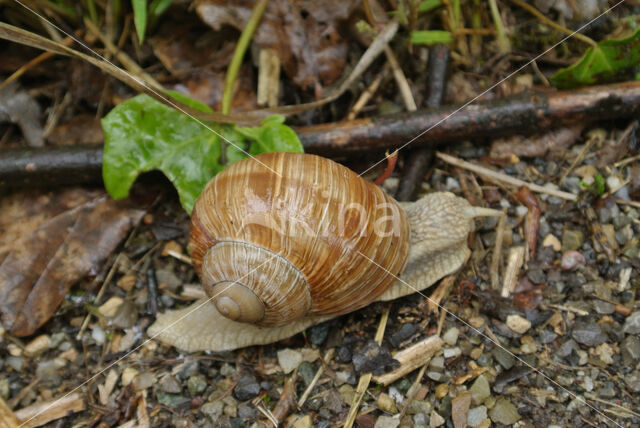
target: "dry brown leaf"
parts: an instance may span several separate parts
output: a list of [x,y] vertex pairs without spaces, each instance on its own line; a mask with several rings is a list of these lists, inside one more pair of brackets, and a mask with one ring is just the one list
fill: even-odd
[[[285,72],[299,87],[306,88],[321,83],[327,86],[341,77],[346,65],[348,45],[340,34],[341,26],[361,3],[357,0],[346,0],[337,2],[329,0],[314,1],[308,0],[273,0],[269,4],[254,35],[252,40],[262,48],[269,48],[276,51]],[[251,14],[255,0],[232,1],[226,0],[202,0],[196,3],[196,11],[204,22],[216,30],[228,24],[242,31]]]
[[79,205],[83,204],[103,194],[101,191],[92,191],[80,188],[72,188],[46,193],[32,191],[16,192],[0,198],[0,247],[0,264],[4,258],[7,252],[12,249],[17,241],[26,236],[56,216]]
[[63,300],[70,287],[79,280],[89,274],[95,274],[104,260],[122,240],[130,229],[141,219],[145,211],[136,207],[128,200],[114,201],[103,194],[64,212],[52,218],[41,226],[15,243],[0,266],[0,310],[4,327],[15,336],[26,336],[31,334],[51,317]]
[[48,142],[54,145],[67,145],[90,144],[102,144],[104,141],[104,134],[100,123],[100,119],[96,118],[95,115],[87,114],[79,114],[67,122],[54,128],[47,138]]

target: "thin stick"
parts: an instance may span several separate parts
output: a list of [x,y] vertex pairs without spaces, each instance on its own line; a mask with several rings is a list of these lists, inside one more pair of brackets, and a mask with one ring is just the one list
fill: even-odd
[[0,396],[0,428],[17,428],[21,425],[20,421],[10,408],[7,405]]
[[378,74],[372,82],[360,96],[351,109],[351,110],[347,116],[347,120],[352,120],[356,118],[359,113],[369,101],[373,96],[383,81],[387,74],[387,67],[384,67]]
[[502,256],[503,242],[507,216],[505,215],[500,216],[497,226],[494,249],[492,256],[492,259],[490,267],[490,275],[492,288],[497,291],[499,283],[499,269]]
[[74,393],[60,398],[34,404],[21,409],[15,412],[15,415],[19,420],[28,422],[28,426],[40,426],[52,421],[68,416],[69,414],[85,410],[85,405],[83,396],[79,393]]
[[[356,418],[360,404],[366,392],[372,378],[372,373],[366,373],[360,377],[358,385],[346,420],[343,428],[351,428]],[[388,305],[384,313],[382,314],[375,337],[375,341],[380,345],[382,342],[388,319],[390,310],[390,305]]]
[[547,188],[512,177],[500,172],[497,172],[492,170],[463,160],[437,151],[437,156],[444,161],[455,166],[470,170],[492,181],[497,181],[519,187],[524,186],[535,192],[547,194],[564,199],[573,201],[577,200],[577,196],[571,193]]
[[389,46],[385,44],[384,50],[388,61],[392,69],[393,73],[395,79],[406,109],[409,111],[413,111],[418,110],[412,94],[410,86],[393,52]]
[[270,0],[258,0],[253,9],[250,17],[243,29],[235,49],[230,63],[225,76],[225,80],[223,92],[221,111],[224,115],[230,112],[234,84],[240,68],[245,52],[268,4]]
[[318,370],[309,385],[304,392],[300,398],[297,404],[298,408],[302,408],[308,397],[317,383],[324,371],[324,364],[328,364],[332,358],[335,350],[332,348],[325,353],[325,355],[323,359],[323,363]]

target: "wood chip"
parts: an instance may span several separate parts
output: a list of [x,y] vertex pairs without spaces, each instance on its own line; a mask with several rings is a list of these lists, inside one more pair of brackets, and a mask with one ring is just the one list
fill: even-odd
[[15,416],[26,426],[32,427],[36,427],[44,425],[52,421],[68,416],[69,412],[75,413],[80,411],[85,410],[85,404],[81,393],[73,393],[58,399],[38,403],[30,405],[15,412]]
[[431,336],[403,350],[398,352],[394,355],[394,359],[400,362],[400,368],[381,375],[373,376],[374,381],[385,386],[390,384],[428,362],[435,353],[442,348],[444,342],[439,336]]
[[525,246],[519,246],[517,247],[512,247],[509,252],[507,268],[505,272],[501,296],[505,298],[509,297],[513,291],[517,282],[519,272],[524,260],[525,252]]

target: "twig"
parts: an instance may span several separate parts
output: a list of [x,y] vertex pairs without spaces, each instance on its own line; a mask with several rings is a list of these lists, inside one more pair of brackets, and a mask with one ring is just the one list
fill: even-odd
[[571,306],[564,305],[548,304],[549,307],[556,309],[575,313],[581,316],[585,316],[590,314],[588,312],[578,308],[575,308]]
[[[433,159],[433,148],[419,148],[408,152],[410,153],[406,156],[407,164],[395,195],[397,200],[402,201],[408,201],[412,199],[424,177]],[[449,56],[449,48],[445,45],[436,45],[430,49],[429,53],[428,70],[428,94],[426,102],[426,108],[435,108],[440,107],[443,99],[446,88],[447,72]]]
[[492,288],[497,291],[499,282],[499,270],[502,257],[503,242],[504,238],[504,234],[506,227],[506,222],[507,218],[506,213],[500,217],[497,225],[494,248],[490,268],[490,275]]
[[492,170],[463,160],[440,152],[439,151],[436,155],[442,160],[455,166],[470,170],[492,181],[496,181],[505,183],[519,187],[524,186],[535,192],[544,193],[564,199],[575,201],[577,200],[577,196],[571,193],[566,192],[553,189],[550,189],[509,176],[503,173],[497,172]]
[[326,352],[321,365],[310,383],[300,398],[297,404],[298,408],[302,408],[308,397],[311,393],[316,384],[320,378],[324,371],[324,365],[329,363],[333,356],[335,350],[332,348]]
[[[360,404],[366,392],[372,378],[372,373],[366,373],[360,377],[346,421],[345,420],[344,428],[351,428],[356,418]],[[391,305],[388,305],[384,313],[382,314],[375,337],[375,341],[380,345],[382,342],[388,319]]]
[[296,370],[285,382],[282,393],[272,412],[273,417],[280,423],[284,421],[287,416],[295,409],[296,405],[295,397],[296,389],[295,384],[298,378]]
[[374,184],[381,185],[392,173],[395,167],[397,160],[399,152],[395,151],[391,154],[386,153],[387,164],[386,168],[380,176],[375,179]]
[[368,102],[373,96],[385,78],[387,74],[387,66],[385,66],[377,75],[371,83],[366,89],[360,96],[356,102],[355,102],[347,116],[347,120],[354,120],[362,109]]
[[412,94],[410,86],[393,52],[389,46],[385,44],[384,50],[392,70],[395,79],[406,109],[409,111],[413,111],[418,110]]
[[278,99],[280,83],[280,60],[273,49],[261,49],[259,56],[259,69],[257,93],[257,104],[262,106],[275,107],[278,103]]
[[243,29],[234,51],[231,61],[226,72],[221,105],[221,113],[226,114],[230,113],[234,84],[237,76],[245,53],[250,43],[252,37],[270,0],[258,0],[254,6],[250,17]]

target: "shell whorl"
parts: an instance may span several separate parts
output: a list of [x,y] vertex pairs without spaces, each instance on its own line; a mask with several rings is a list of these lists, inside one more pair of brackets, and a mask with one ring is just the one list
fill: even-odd
[[[220,292],[222,284],[226,284],[228,293],[223,295],[234,301],[224,309],[224,298],[217,299],[216,305],[239,319],[250,319],[259,325],[283,325],[303,315],[338,315],[358,309],[374,301],[394,283],[394,276],[403,271],[409,252],[409,227],[404,210],[378,187],[362,179],[352,171],[330,160],[316,156],[286,153],[271,153],[238,162],[216,176],[206,187],[197,201],[193,211],[189,246],[196,271],[200,273],[209,296]],[[264,308],[263,317],[258,321],[261,305],[253,303],[250,317],[237,315],[244,309],[235,307],[237,290],[248,295],[247,302],[254,299],[240,287],[246,287],[255,294]],[[285,306],[276,302],[289,302],[292,308],[282,311]],[[270,272],[262,272],[258,265],[268,260],[264,267]],[[307,291],[310,299],[307,305],[303,290]],[[288,272],[284,281],[282,272]]]

